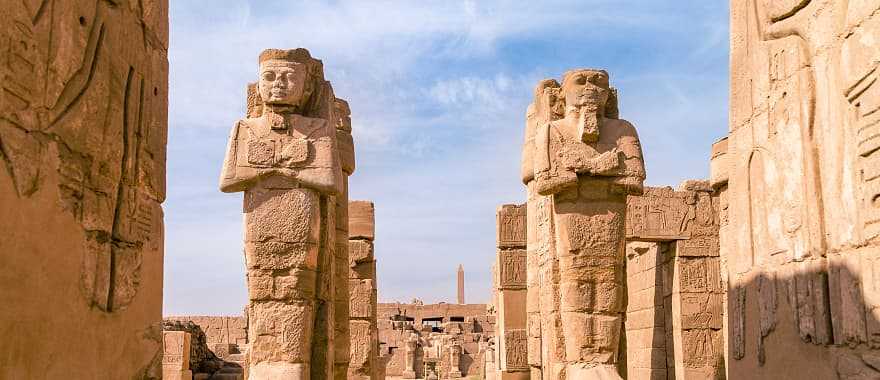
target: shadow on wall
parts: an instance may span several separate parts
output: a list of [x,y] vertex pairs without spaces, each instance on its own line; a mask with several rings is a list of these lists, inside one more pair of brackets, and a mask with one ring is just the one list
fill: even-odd
[[[880,285],[880,277],[874,278],[873,261],[860,259],[858,252],[850,252],[854,260],[822,259],[790,263],[768,270],[748,272],[728,288],[727,353],[730,379],[880,379],[880,321],[873,310]],[[869,275],[861,276],[858,270]]]

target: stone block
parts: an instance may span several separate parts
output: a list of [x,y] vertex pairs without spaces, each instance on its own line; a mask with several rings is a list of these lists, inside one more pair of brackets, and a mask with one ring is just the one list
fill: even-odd
[[375,236],[375,211],[373,203],[369,201],[349,201],[349,239],[360,239],[373,240]]
[[498,247],[507,248],[524,248],[526,245],[526,205],[508,205],[499,206],[497,213],[497,229],[496,238],[498,243]]

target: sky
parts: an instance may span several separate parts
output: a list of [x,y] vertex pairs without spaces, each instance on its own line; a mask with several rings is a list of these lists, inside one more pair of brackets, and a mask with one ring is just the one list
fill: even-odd
[[245,110],[246,83],[257,80],[257,56],[262,49],[304,47],[324,63],[325,75],[339,98],[349,100],[358,167],[350,180],[350,199],[376,202],[376,250],[379,302],[455,302],[457,265],[464,265],[467,303],[485,303],[491,300],[491,266],[495,256],[495,211],[500,204],[525,202],[525,189],[518,177],[526,109],[535,85],[544,78],[559,78],[568,69],[587,67],[606,69],[619,93],[620,116],[636,126],[643,146],[649,186],[674,186],[688,178],[707,178],[711,144],[727,132],[728,76],[728,2],[724,0],[486,1],[389,1],[191,0],[170,2],[168,196],[164,205],[166,229],[164,284],[164,315],[240,315],[247,301],[243,252],[242,193],[224,194],[217,187],[229,131]]

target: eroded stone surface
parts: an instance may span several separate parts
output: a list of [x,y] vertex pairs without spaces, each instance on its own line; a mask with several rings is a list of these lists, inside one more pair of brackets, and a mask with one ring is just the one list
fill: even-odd
[[[167,54],[168,32],[167,1],[129,2],[92,0],[72,1],[5,1],[0,13],[0,203],[3,215],[0,219],[0,264],[6,273],[0,293],[0,333],[7,339],[7,360],[0,361],[0,378],[156,378],[160,375],[163,236],[163,215],[161,205],[165,198],[165,164],[167,129]],[[89,343],[89,350],[70,350],[84,342]],[[53,366],[45,365],[47,358],[53,358]]]

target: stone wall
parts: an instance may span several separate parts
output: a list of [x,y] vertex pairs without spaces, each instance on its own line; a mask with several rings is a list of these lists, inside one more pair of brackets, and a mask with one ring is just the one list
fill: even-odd
[[165,165],[167,132],[168,20],[166,0],[127,1],[86,0],[70,1],[35,0],[29,1],[6,1],[0,10],[0,232],[0,268],[0,334],[4,339],[3,359],[0,363],[0,378],[160,378],[161,372],[162,339],[163,213],[161,205],[165,198]]
[[191,322],[200,327],[206,338],[206,345],[213,353],[222,359],[227,359],[228,355],[244,352],[247,346],[247,321],[245,316],[171,316],[163,318],[167,321],[172,321]]
[[880,252],[880,135],[880,86],[877,81],[880,58],[880,5],[875,1],[792,0],[788,1],[731,1],[731,74],[729,135],[713,147],[712,184],[722,192],[727,212],[721,235],[722,249],[730,290],[727,299],[729,356],[727,367],[731,378],[777,378],[786,377],[835,378],[880,377],[876,347],[880,349],[877,286],[874,269]]

